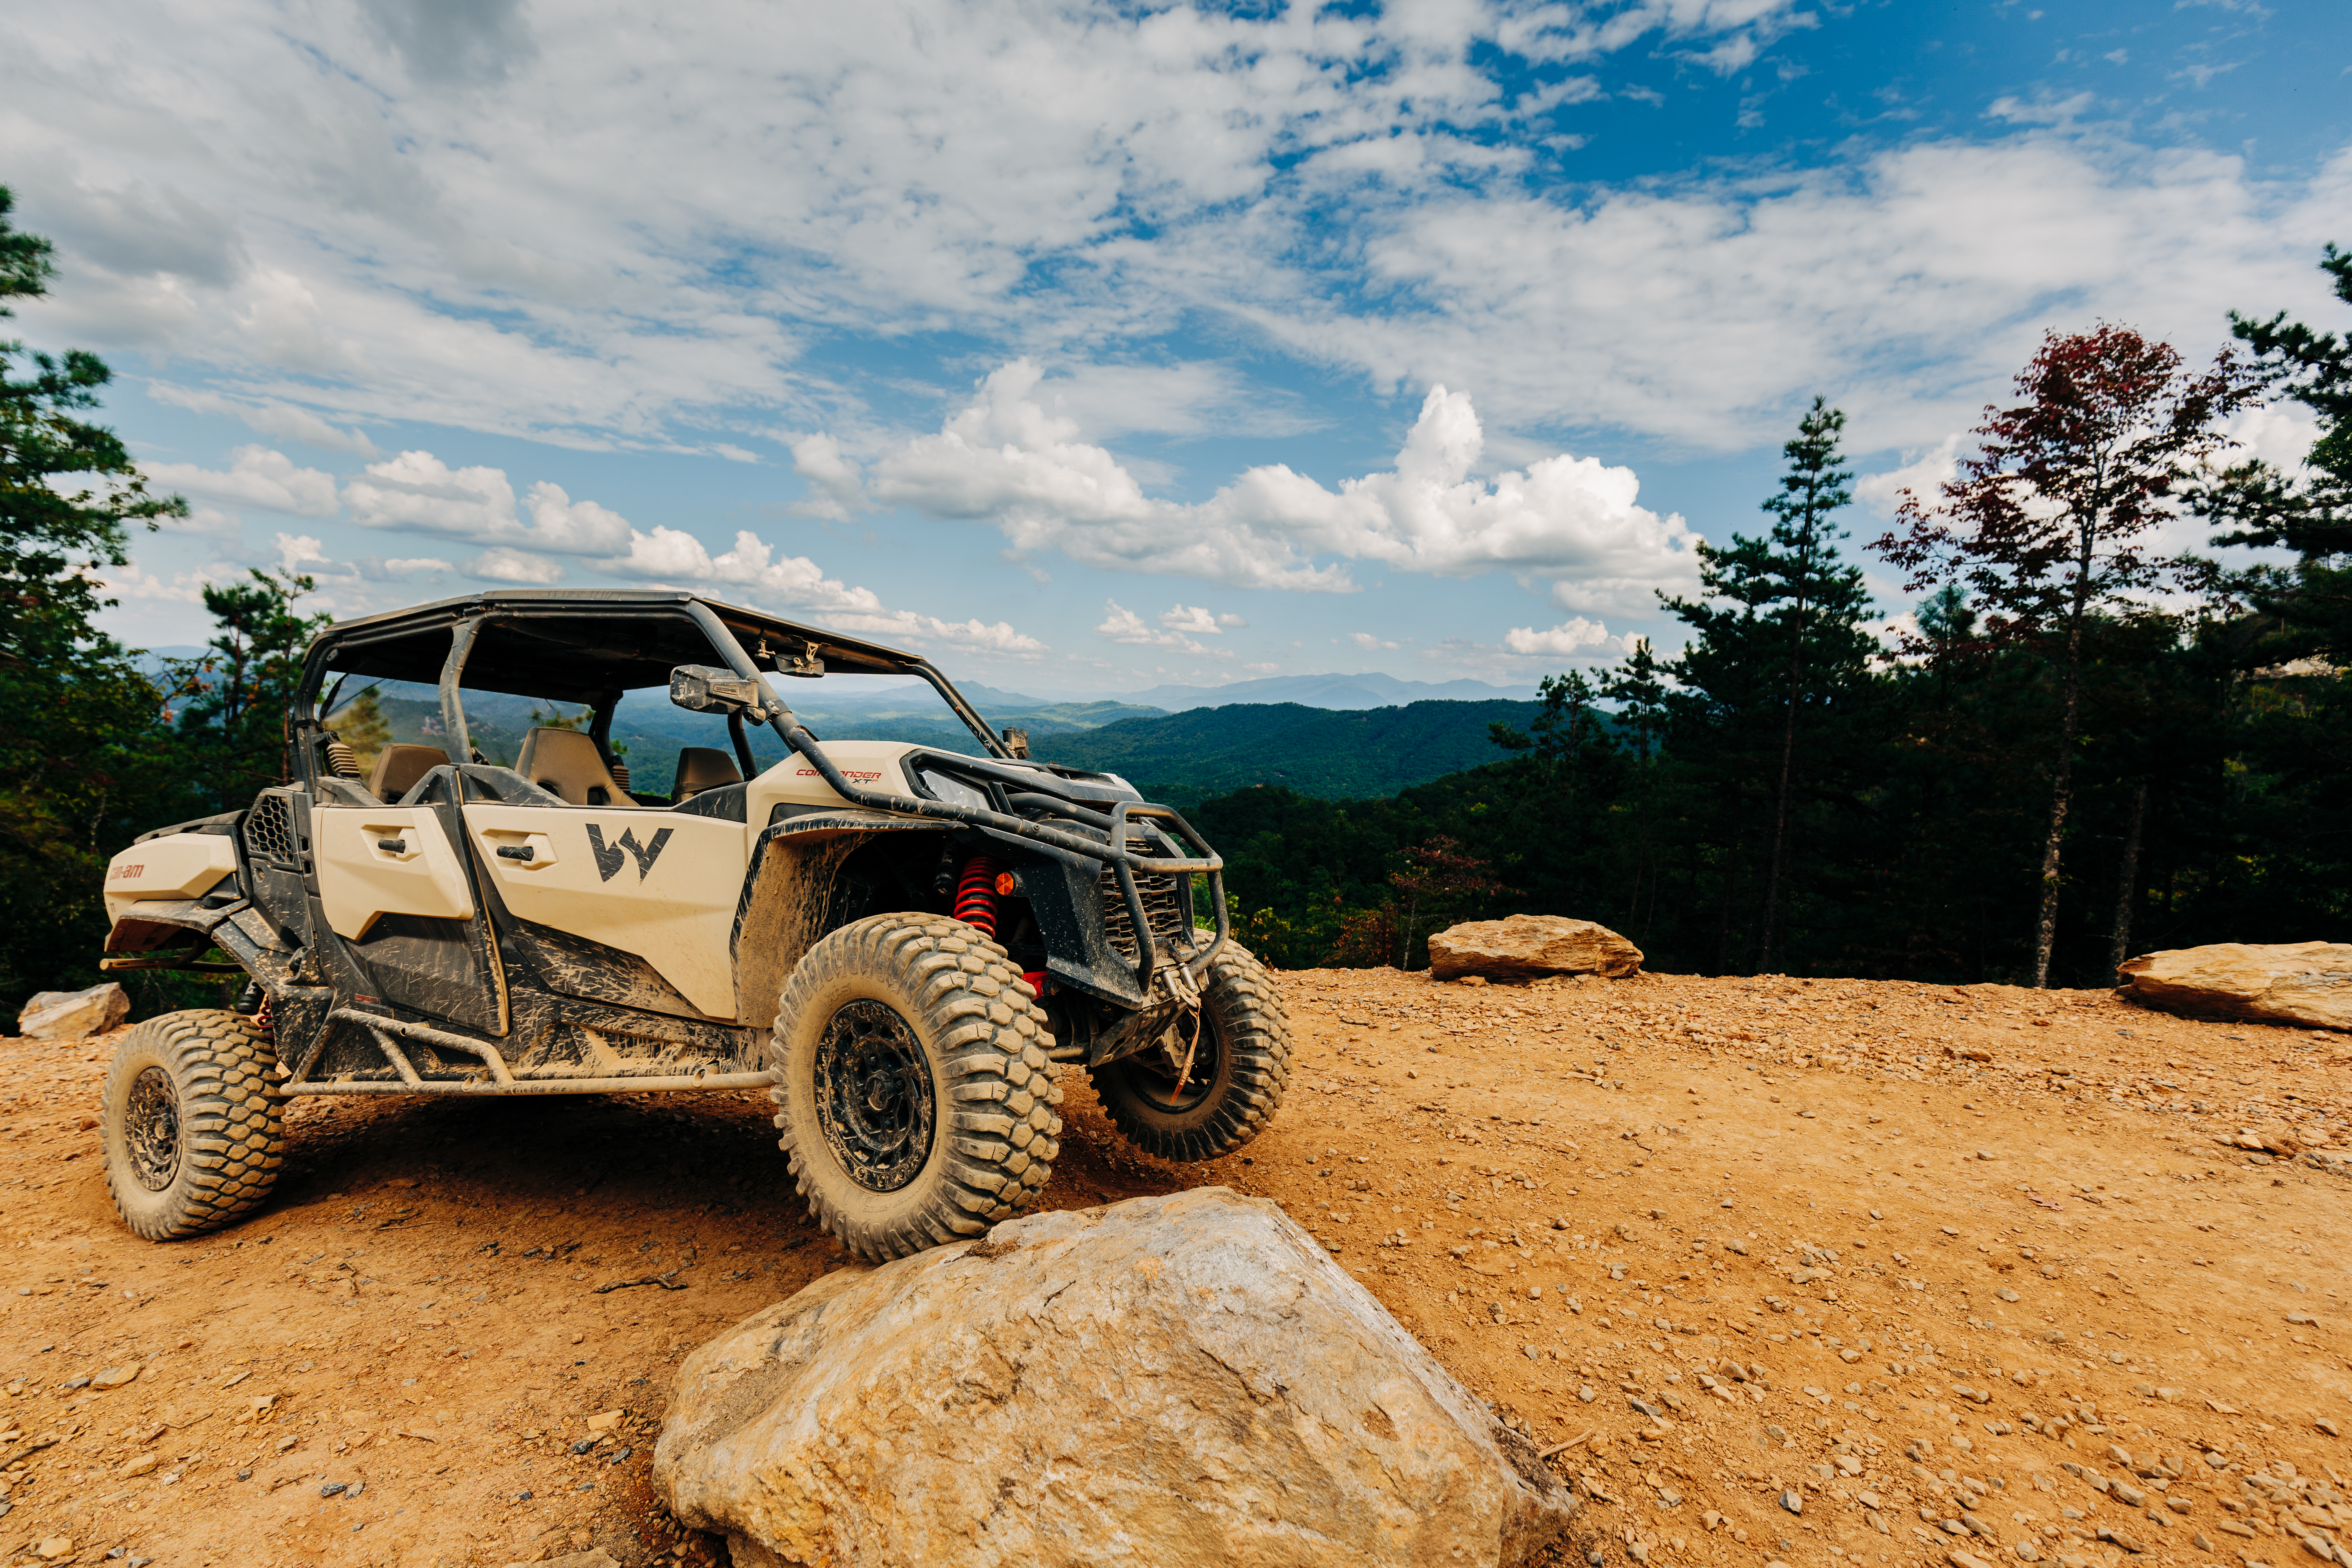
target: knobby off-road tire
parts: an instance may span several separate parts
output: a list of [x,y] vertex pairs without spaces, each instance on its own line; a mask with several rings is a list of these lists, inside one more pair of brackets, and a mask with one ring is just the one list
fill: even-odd
[[899,913],[862,919],[824,936],[797,964],[782,994],[768,1054],[780,1142],[813,1218],[856,1255],[880,1262],[976,1234],[1023,1208],[1045,1184],[1058,1151],[1060,1092],[1045,1013],[1004,950],[968,924],[931,913]]
[[175,1240],[215,1230],[259,1206],[273,1187],[282,1163],[281,1093],[275,1076],[276,1056],[271,1041],[245,1016],[220,1010],[190,1010],[157,1016],[135,1026],[117,1051],[104,1087],[102,1130],[107,1179],[118,1215],[131,1232],[152,1241]]
[[1245,1145],[1270,1124],[1286,1088],[1291,1047],[1286,1017],[1268,975],[1253,954],[1229,940],[1203,975],[1200,1035],[1190,1073],[1181,1086],[1175,1079],[1183,1064],[1184,1039],[1181,1027],[1144,1050],[1089,1070],[1104,1110],[1119,1132],[1140,1150],[1169,1161],[1192,1162],[1218,1158]]

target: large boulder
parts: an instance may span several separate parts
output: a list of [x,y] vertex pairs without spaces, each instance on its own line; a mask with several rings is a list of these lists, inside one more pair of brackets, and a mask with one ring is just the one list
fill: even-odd
[[2286,1023],[2352,1031],[2352,943],[2309,942],[2269,945],[2225,943],[2155,952],[2130,959],[2120,967],[2117,977],[2129,999],[2155,1008],[2190,1016]]
[[103,1033],[126,1022],[131,1005],[121,984],[110,982],[73,993],[44,992],[34,994],[19,1013],[19,1030],[25,1037],[47,1040],[77,1038]]
[[1526,979],[1560,973],[1593,973],[1614,979],[1636,974],[1644,954],[1623,937],[1597,922],[1563,917],[1516,914],[1502,920],[1464,922],[1429,938],[1432,973],[1443,981],[1474,974],[1490,979]]
[[655,1459],[656,1481],[681,1522],[727,1534],[738,1566],[951,1563],[971,1567],[1517,1564],[1564,1541],[1576,1501],[1525,1438],[1502,1425],[1274,1204],[1209,1188],[1090,1210],[1045,1213],[1000,1223],[980,1241],[936,1249],[872,1269],[843,1268],[741,1322],[687,1357]]

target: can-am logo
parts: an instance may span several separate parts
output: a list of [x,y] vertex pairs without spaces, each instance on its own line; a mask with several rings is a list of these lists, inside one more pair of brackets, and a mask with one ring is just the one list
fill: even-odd
[[[843,776],[850,780],[869,783],[880,782],[884,775],[879,772],[865,772],[842,769]],[[796,769],[796,776],[806,778],[822,777],[815,769],[809,768]]]
[[143,875],[143,863],[116,867],[109,871],[108,880],[141,879]]
[[600,880],[608,881],[620,871],[628,858],[635,858],[641,883],[661,854],[674,831],[673,827],[664,827],[655,834],[648,844],[640,845],[632,829],[625,828],[615,844],[607,847],[599,825],[587,824],[586,831],[594,862],[600,873]]

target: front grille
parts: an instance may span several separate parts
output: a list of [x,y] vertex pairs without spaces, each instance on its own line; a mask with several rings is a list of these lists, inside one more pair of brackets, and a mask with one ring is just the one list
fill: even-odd
[[[1189,907],[1189,874],[1148,874],[1137,873],[1138,889],[1156,945],[1163,953],[1190,946],[1192,925]],[[1113,868],[1105,864],[1097,879],[1106,934],[1111,946],[1130,963],[1139,962],[1131,919]]]
[[256,859],[289,866],[299,866],[289,805],[284,795],[266,795],[259,798],[247,815],[243,827],[249,855]]

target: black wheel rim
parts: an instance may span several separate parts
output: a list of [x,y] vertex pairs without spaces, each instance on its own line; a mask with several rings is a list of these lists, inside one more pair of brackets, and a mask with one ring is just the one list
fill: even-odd
[[[1211,1097],[1217,1080],[1222,1047],[1213,1016],[1206,1008],[1188,1020],[1181,1018],[1154,1045],[1129,1058],[1135,1068],[1129,1080],[1139,1096],[1159,1111],[1175,1116],[1196,1109]],[[1189,1069],[1180,1083],[1178,1074],[1185,1070],[1186,1049],[1198,1031]]]
[[817,1046],[814,1068],[815,1108],[824,1138],[843,1168],[860,1186],[874,1192],[895,1192],[910,1183],[930,1157],[935,1119],[933,1082],[926,1055],[911,1026],[895,1009],[877,1000],[849,1002],[834,1015]]
[[162,1068],[152,1066],[142,1070],[131,1084],[125,1110],[125,1138],[129,1163],[134,1178],[148,1191],[158,1192],[169,1186],[176,1174],[181,1160],[181,1131],[178,1097],[168,1074]]

